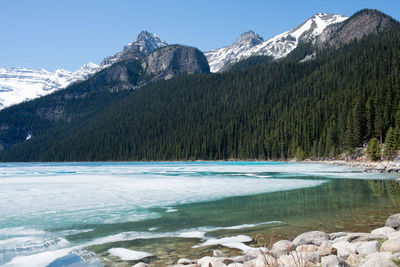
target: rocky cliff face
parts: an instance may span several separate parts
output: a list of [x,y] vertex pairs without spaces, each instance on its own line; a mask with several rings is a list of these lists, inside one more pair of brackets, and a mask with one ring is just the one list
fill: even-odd
[[366,9],[358,12],[350,18],[342,23],[330,25],[314,40],[314,44],[319,48],[328,47],[338,47],[345,44],[349,43],[355,39],[359,40],[363,37],[368,35],[389,30],[398,23],[394,19],[376,10],[370,10]]
[[190,74],[197,73],[210,73],[210,68],[206,58],[201,51],[196,48],[179,45],[173,45],[165,47],[156,50],[147,57],[142,63],[142,67],[145,71],[146,75],[151,76],[157,79],[163,78],[164,79],[168,79],[178,74],[186,73]]

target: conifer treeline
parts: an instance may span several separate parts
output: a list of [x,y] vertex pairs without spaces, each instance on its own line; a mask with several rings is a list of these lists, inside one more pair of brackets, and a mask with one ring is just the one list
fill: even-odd
[[315,60],[299,63],[286,60],[220,74],[204,75],[185,75],[139,88],[123,100],[114,101],[111,105],[88,119],[77,120],[69,124],[56,128],[5,153],[0,154],[2,160],[44,161],[105,160],[190,160],[201,159],[208,160],[231,159],[284,159],[296,157],[331,157],[360,146],[374,137],[383,142],[390,127],[400,126],[400,28],[396,27],[387,32],[369,36],[338,49],[321,52]]

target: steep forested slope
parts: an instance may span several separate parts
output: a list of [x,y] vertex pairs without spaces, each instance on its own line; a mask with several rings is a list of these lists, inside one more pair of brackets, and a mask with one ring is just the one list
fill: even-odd
[[301,63],[286,61],[269,63],[221,74],[207,74],[183,75],[167,81],[162,81],[142,87],[122,99],[114,102],[88,119],[82,118],[71,123],[44,133],[0,155],[1,160],[44,161],[99,160],[144,160],[209,159],[277,159],[298,156],[332,156],[360,145],[372,137],[384,138],[386,131],[400,121],[400,115],[396,121],[396,113],[400,98],[400,29],[398,25],[390,30],[356,40],[338,49],[330,49],[320,52],[314,60]]

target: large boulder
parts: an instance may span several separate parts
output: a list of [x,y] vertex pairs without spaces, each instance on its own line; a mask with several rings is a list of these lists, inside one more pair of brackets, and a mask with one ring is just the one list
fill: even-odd
[[264,254],[260,254],[256,259],[249,260],[251,261],[244,262],[243,267],[258,267],[273,266],[277,266],[277,259],[276,259],[270,255],[263,253]]
[[[331,241],[333,241],[339,238],[342,238],[347,236],[348,235],[350,234],[346,232],[336,232],[334,233],[329,234],[329,237]],[[342,239],[341,241],[343,241]]]
[[400,228],[400,212],[399,214],[395,214],[390,216],[387,220],[385,224],[385,227],[390,227],[396,229]]
[[329,235],[324,232],[320,231],[310,231],[312,232],[308,232],[301,234],[294,239],[293,242],[296,246],[302,245],[305,244],[311,244],[319,246],[324,241],[330,240],[329,239]]
[[364,263],[366,259],[366,255],[352,254],[351,253],[347,259],[347,261],[350,265],[351,266],[359,266]]
[[370,241],[366,242],[358,242],[354,244],[357,250],[358,254],[368,254],[377,253],[379,250],[379,242],[377,241]]
[[388,234],[388,239],[390,240],[394,240],[392,239],[396,240],[400,240],[400,231],[398,231]]
[[384,252],[400,253],[400,240],[396,240],[392,239],[384,242],[381,247],[381,251]]
[[336,249],[337,249],[337,256],[341,259],[346,260],[349,255],[351,254],[355,254],[357,251],[356,245],[346,241],[341,241],[343,242],[338,242],[333,244],[332,247]]
[[287,255],[292,251],[296,249],[296,245],[292,242],[288,240],[281,240],[277,242],[272,246],[270,253],[278,258],[282,255]]
[[333,243],[346,241],[349,242],[353,243],[365,241],[372,241],[387,240],[388,238],[384,235],[379,234],[363,233],[350,233],[346,235],[339,237],[334,240],[333,239]]
[[[243,263],[257,258],[257,257],[263,253],[261,250],[249,250],[245,252],[244,255],[235,257],[234,256],[233,261],[236,262]],[[265,252],[267,252],[266,250]]]
[[345,261],[341,260],[338,256],[334,255],[330,255],[328,256],[322,257],[321,260],[322,267],[350,267],[349,263],[348,263]]
[[332,248],[333,242],[329,240],[330,241],[323,241],[319,247],[318,246],[318,251],[321,256],[327,256],[332,254],[336,254],[336,249]]
[[282,266],[300,266],[298,265],[305,266],[309,266],[309,265],[318,263],[320,260],[320,256],[318,253],[314,252],[301,252],[293,251],[288,255],[281,255],[279,258],[278,263]]
[[298,252],[317,252],[319,249],[319,247],[314,245],[301,245],[296,248],[297,253]]
[[[201,267],[209,267],[210,265],[214,267],[227,267],[227,263],[226,265],[224,261],[226,259],[224,258],[216,258],[207,256],[198,260],[197,265]],[[230,263],[232,263],[231,261]]]
[[371,230],[371,234],[383,235],[387,236],[392,233],[396,230],[391,227],[385,227],[387,226],[379,228],[378,228],[372,231]]
[[378,267],[376,266],[383,267],[397,267],[397,265],[392,262],[393,255],[389,252],[381,252],[379,253],[375,253],[368,255],[365,261],[360,267]]

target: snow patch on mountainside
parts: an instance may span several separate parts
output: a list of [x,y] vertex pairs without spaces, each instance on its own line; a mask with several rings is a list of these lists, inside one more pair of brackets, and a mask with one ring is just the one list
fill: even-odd
[[83,80],[92,74],[100,70],[99,66],[93,63],[87,63],[78,70],[74,72],[62,69],[59,69],[53,72],[48,71],[43,69],[39,70],[33,70],[25,68],[0,68],[0,109],[45,95],[49,94],[59,89],[64,88],[70,84],[78,81]]
[[306,41],[314,38],[320,34],[330,24],[342,22],[348,18],[344,16],[325,13],[318,13],[300,25],[293,29],[285,32],[265,41],[258,35],[252,32],[255,35],[259,37],[260,42],[250,42],[245,38],[240,38],[233,43],[232,45],[211,51],[205,53],[210,65],[211,72],[218,72],[223,70],[224,66],[235,63],[241,60],[246,59],[252,56],[272,56],[275,60],[286,56],[297,47],[300,41]]

